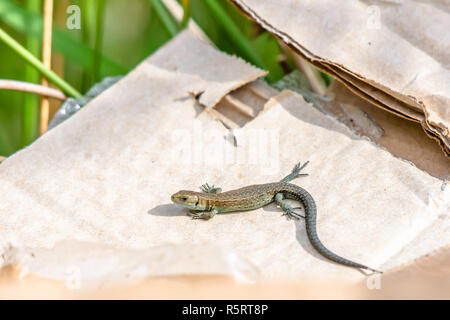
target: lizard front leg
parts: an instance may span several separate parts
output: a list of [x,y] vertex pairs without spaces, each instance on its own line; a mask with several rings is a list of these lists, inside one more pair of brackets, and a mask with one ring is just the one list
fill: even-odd
[[206,183],[200,187],[201,190],[206,193],[210,193],[217,194],[221,192],[222,190],[221,188],[215,187],[213,186],[215,185],[210,186],[208,185],[210,184]]
[[219,210],[215,209],[213,209],[209,211],[202,211],[190,210],[192,218],[193,219],[204,219],[208,220],[212,218],[218,213],[219,213]]

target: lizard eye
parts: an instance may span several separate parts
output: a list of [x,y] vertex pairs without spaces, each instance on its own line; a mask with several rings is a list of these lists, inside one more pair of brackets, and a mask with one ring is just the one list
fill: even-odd
[[187,201],[187,197],[182,197],[181,200],[183,201]]

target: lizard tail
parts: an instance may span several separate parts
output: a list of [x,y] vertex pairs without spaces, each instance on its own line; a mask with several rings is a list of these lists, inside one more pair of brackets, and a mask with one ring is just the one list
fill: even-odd
[[307,191],[300,187],[295,186],[297,190],[294,192],[288,194],[288,197],[292,198],[295,200],[302,202],[305,209],[306,219],[305,219],[307,235],[312,245],[320,254],[328,259],[338,263],[344,265],[356,268],[365,269],[374,272],[378,273],[382,273],[381,271],[374,269],[358,263],[352,261],[342,257],[334,253],[325,247],[320,240],[317,233],[316,226],[316,219],[317,211],[314,199],[312,197]]

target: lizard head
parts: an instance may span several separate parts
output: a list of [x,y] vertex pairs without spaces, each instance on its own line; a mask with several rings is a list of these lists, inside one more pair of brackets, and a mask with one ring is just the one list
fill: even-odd
[[191,191],[185,190],[181,190],[171,196],[171,200],[175,203],[183,207],[193,210],[205,210],[206,208],[202,201],[201,200],[198,192]]

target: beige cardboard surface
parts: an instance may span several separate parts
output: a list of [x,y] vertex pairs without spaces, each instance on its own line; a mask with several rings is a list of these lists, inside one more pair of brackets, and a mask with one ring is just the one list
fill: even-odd
[[[72,118],[46,134],[29,147],[4,161],[0,167],[0,241],[2,265],[19,264],[31,273],[57,280],[79,279],[82,288],[104,288],[114,284],[134,283],[147,276],[187,274],[226,274],[242,281],[270,279],[335,279],[361,281],[366,277],[357,270],[331,263],[316,253],[307,240],[303,221],[290,221],[280,217],[282,212],[274,204],[254,211],[219,215],[209,221],[193,220],[186,216],[186,211],[170,203],[170,195],[180,189],[198,190],[200,184],[208,182],[229,190],[250,184],[277,181],[287,174],[298,161],[311,161],[306,170],[311,176],[294,181],[312,193],[318,205],[318,232],[324,244],[340,255],[382,270],[397,267],[450,242],[446,226],[449,210],[449,188],[441,189],[442,182],[355,135],[345,126],[308,105],[299,95],[286,91],[272,98],[266,105],[266,111],[242,128],[234,130],[236,146],[228,140],[229,132],[200,107],[189,93],[202,92],[206,102],[217,101],[232,88],[242,85],[260,75],[261,71],[201,43],[185,32],[141,64],[125,78],[103,93]],[[180,56],[180,60],[163,61],[162,57],[189,46],[203,48],[195,54]],[[191,65],[198,64],[206,55],[216,72],[196,71]]]
[[386,107],[420,121],[426,130],[440,138],[444,150],[449,154],[450,138],[450,59],[448,54],[450,47],[450,6],[447,0],[422,1],[418,0],[392,1],[361,0],[355,1],[311,0],[304,1],[282,0],[278,1],[266,0],[232,0],[238,7],[265,28],[275,34],[317,66],[333,74],[359,94],[369,100],[378,100]]

